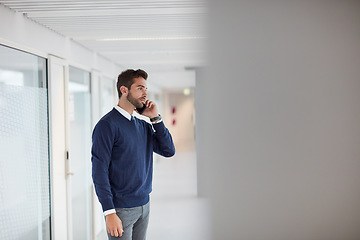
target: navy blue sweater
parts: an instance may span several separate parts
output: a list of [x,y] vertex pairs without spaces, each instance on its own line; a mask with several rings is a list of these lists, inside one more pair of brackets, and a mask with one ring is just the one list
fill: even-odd
[[104,211],[116,208],[127,208],[140,206],[146,204],[149,200],[149,195],[152,190],[153,151],[165,157],[170,157],[175,154],[175,150],[171,135],[165,126],[163,122],[157,123],[152,125],[143,120],[136,118],[130,121],[114,108],[98,121],[93,131],[92,140],[92,175],[96,193]]

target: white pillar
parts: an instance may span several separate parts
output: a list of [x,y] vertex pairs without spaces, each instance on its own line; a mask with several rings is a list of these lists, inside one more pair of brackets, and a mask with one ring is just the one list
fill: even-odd
[[[204,67],[194,69],[196,70],[196,80],[195,103],[195,112],[196,110],[195,119],[196,120],[195,127],[195,133],[197,161],[197,193],[198,197],[209,198],[212,188],[208,182],[207,175],[210,169],[209,161],[208,160],[212,158],[206,148],[210,145],[210,141],[207,137],[212,135],[212,133],[207,131],[213,128],[208,124],[213,121],[206,118],[206,114],[211,113],[212,107],[208,104],[214,100],[208,100],[212,97],[208,90],[208,83],[207,72],[208,70]],[[214,111],[213,116],[215,118],[222,118],[219,116]]]
[[197,102],[197,139],[203,141],[198,150],[199,161],[210,165],[206,177],[212,200],[213,239],[296,240],[358,239],[360,235],[360,193],[359,189],[360,175],[360,54],[360,1],[281,1],[269,0],[259,1],[247,0],[237,1],[227,0],[223,1],[211,0],[209,8],[210,45],[210,62],[206,81],[196,88],[196,100],[201,100],[201,106]]
[[67,166],[68,166],[66,154],[68,150],[66,122],[65,111],[66,113],[66,104],[64,100],[66,93],[66,83],[68,80],[68,66],[66,61],[57,57],[50,55],[49,60],[49,117],[50,127],[49,131],[50,137],[50,158],[51,194],[51,238],[56,240],[61,239],[67,239],[70,234],[69,224],[70,225],[69,211],[67,183]]

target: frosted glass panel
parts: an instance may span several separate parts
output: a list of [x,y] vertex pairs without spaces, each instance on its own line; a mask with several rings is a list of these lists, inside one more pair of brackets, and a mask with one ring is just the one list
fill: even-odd
[[10,240],[15,239],[50,239],[50,196],[49,191],[50,183],[49,178],[48,123],[47,89],[42,87],[46,82],[45,76],[46,70],[46,60],[33,55],[0,46],[0,156],[0,239]]
[[115,97],[116,85],[115,81],[109,78],[104,77],[101,81],[100,83],[101,85],[101,116],[102,116],[109,112],[115,105],[116,107],[117,102]]
[[90,73],[70,66],[69,71],[69,90],[70,134],[70,169],[75,174],[71,176],[71,188],[72,210],[73,236],[74,240],[90,239],[90,197],[91,183],[90,160],[91,138],[91,122],[90,77]]

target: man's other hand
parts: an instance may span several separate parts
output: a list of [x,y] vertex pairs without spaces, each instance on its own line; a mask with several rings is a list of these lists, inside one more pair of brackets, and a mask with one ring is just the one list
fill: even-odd
[[110,236],[121,237],[123,233],[123,229],[122,222],[118,216],[117,217],[116,213],[111,213],[113,214],[106,215],[106,224],[108,233],[112,235]]

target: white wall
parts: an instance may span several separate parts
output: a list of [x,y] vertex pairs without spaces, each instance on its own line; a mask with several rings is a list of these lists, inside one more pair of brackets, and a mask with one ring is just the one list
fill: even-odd
[[177,70],[177,71],[168,72],[167,70],[166,72],[150,71],[148,72],[149,76],[148,78],[149,82],[167,89],[180,89],[188,87],[195,87],[195,71],[191,70],[185,70],[181,71]]
[[115,76],[121,71],[120,67],[107,59],[67,38],[26,18],[23,14],[15,12],[1,5],[0,6],[0,43],[9,46],[23,50],[46,58],[49,54],[54,55],[67,60],[71,64],[87,66],[87,70],[96,69],[106,75]]
[[211,0],[209,21],[210,31],[210,64],[204,77],[197,79],[197,98],[202,109],[197,112],[197,134],[201,136],[199,160],[206,161],[210,169],[205,176],[212,201],[213,239],[298,240],[360,239],[360,147],[360,27],[360,2],[348,0],[342,1],[287,1],[265,0],[219,1]]

